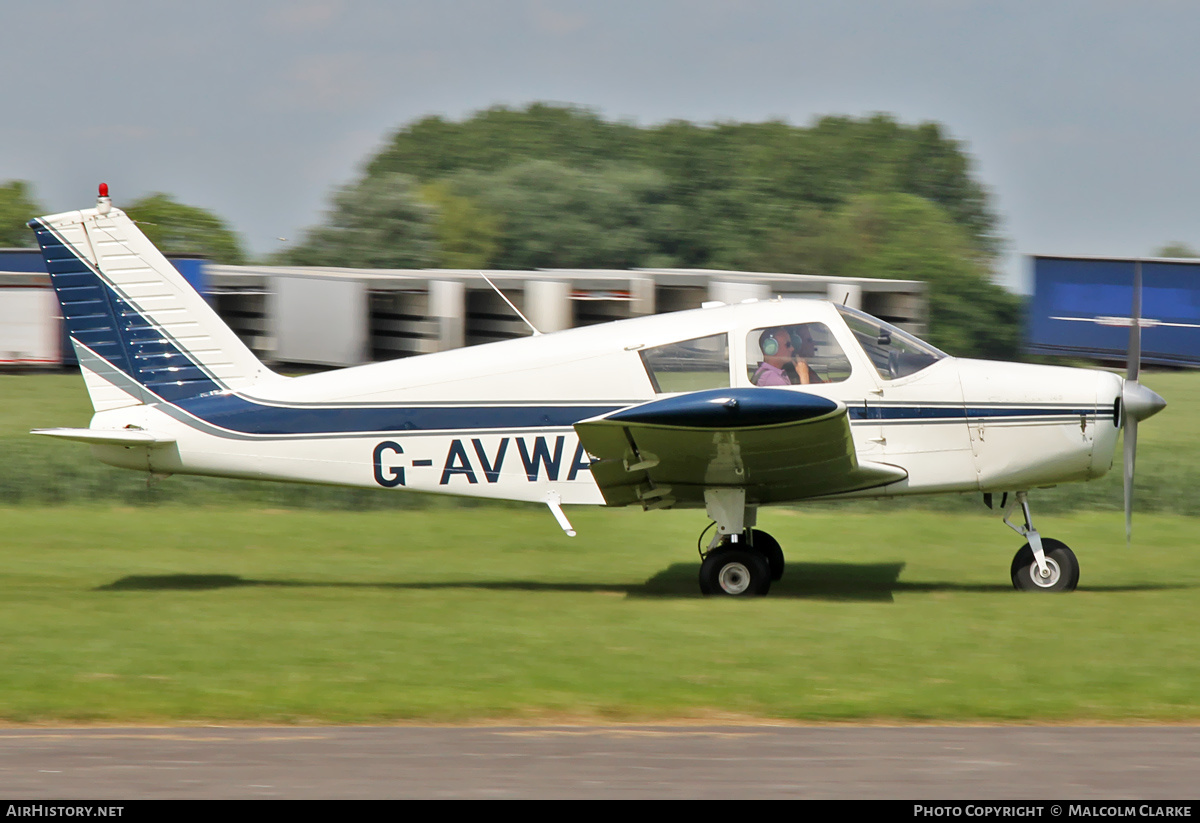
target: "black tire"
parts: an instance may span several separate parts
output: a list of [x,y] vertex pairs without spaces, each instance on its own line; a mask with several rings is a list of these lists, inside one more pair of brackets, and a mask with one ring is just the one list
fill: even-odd
[[1011,577],[1014,587],[1021,591],[1056,592],[1069,592],[1075,590],[1079,579],[1079,564],[1073,552],[1066,544],[1051,538],[1042,538],[1043,549],[1050,572],[1049,580],[1042,580],[1037,573],[1036,564],[1031,546],[1027,543],[1016,553],[1011,568]]
[[[745,531],[737,547],[742,548],[748,547],[764,556],[768,563],[772,581],[777,581],[782,578],[785,568],[785,560],[781,546],[770,534],[760,530],[754,529]],[[718,550],[727,550],[735,547],[727,535],[722,541]]]
[[755,529],[751,531],[751,546],[768,560],[772,581],[777,581],[782,578],[785,568],[785,560],[781,546],[771,535],[763,531]]
[[730,547],[717,549],[709,554],[701,564],[699,579],[701,592],[706,595],[751,596],[762,596],[768,593],[771,582],[771,571],[766,558],[759,552],[747,549]]

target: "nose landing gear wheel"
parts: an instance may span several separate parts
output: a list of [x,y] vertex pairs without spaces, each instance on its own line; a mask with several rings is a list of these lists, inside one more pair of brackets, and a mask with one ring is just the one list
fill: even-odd
[[706,595],[759,596],[768,594],[771,582],[771,570],[764,556],[755,551],[730,547],[711,551],[701,564],[699,579],[701,591]]
[[1027,543],[1016,553],[1011,568],[1011,577],[1014,587],[1019,591],[1069,592],[1075,590],[1079,577],[1079,567],[1077,559],[1071,549],[1062,542],[1049,538],[1042,538],[1042,542],[1048,574],[1044,576],[1039,573],[1031,546]]

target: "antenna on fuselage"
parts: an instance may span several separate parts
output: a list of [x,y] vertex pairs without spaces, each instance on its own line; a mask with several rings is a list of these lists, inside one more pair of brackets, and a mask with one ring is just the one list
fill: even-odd
[[542,334],[525,316],[515,305],[493,282],[483,271],[478,271],[479,274],[531,330],[534,336],[538,336]]

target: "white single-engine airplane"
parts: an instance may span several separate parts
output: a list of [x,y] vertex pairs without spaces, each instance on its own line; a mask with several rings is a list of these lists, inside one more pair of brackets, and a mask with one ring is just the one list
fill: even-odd
[[[804,500],[972,492],[1003,496],[1004,522],[1029,541],[1016,553],[1010,575],[1017,590],[1071,591],[1079,579],[1078,561],[1066,544],[1041,536],[1032,524],[1026,492],[1034,488],[1099,477],[1111,468],[1119,430],[1124,428],[1126,525],[1129,529],[1137,423],[1166,406],[1161,397],[1137,383],[1140,354],[1140,282],[1135,284],[1127,377],[1096,370],[957,359],[861,311],[818,300],[752,301],[616,322],[298,377],[280,377],[260,362],[108,196],[103,185],[97,207],[32,220],[95,411],[89,429],[36,429],[37,434],[90,443],[97,458],[112,465],[164,475],[178,473],[411,490],[544,503],[568,535],[574,535],[562,504],[639,505],[645,509],[704,508],[717,529],[701,554],[700,587],[705,594],[762,595],[784,572],[783,552],[771,536],[755,528],[758,507]],[[1015,505],[1022,509],[1023,525],[1008,521]]]

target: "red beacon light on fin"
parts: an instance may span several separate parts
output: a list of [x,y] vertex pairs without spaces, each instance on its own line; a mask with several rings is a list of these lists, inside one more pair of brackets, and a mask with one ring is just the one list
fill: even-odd
[[109,196],[109,188],[107,183],[100,183],[98,189],[98,195],[97,210],[99,214],[104,215],[108,214],[111,208],[111,200]]

